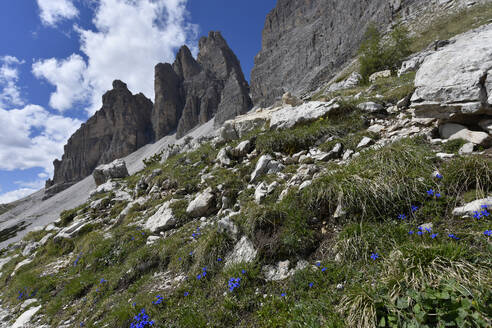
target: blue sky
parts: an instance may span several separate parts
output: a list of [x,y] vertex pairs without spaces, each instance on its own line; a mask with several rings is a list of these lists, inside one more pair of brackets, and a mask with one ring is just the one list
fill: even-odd
[[62,155],[64,145],[71,134],[100,107],[102,94],[111,87],[112,80],[120,79],[127,83],[132,92],[142,92],[153,100],[153,66],[159,62],[172,62],[179,46],[186,43],[196,56],[198,39],[212,30],[219,30],[239,58],[247,80],[254,64],[254,57],[261,48],[261,34],[266,14],[275,6],[276,0],[252,0],[248,1],[202,0],[9,0],[0,2],[0,203],[6,203],[22,197],[42,187],[46,179],[52,175],[52,161]]

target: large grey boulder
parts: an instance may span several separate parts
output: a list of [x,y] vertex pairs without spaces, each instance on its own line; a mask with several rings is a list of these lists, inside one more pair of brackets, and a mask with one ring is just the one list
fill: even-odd
[[214,212],[216,208],[215,207],[215,196],[212,192],[212,188],[209,187],[201,193],[196,196],[195,199],[190,202],[186,210],[187,214],[193,217],[197,217],[206,216]]
[[450,43],[426,57],[416,74],[415,83],[416,89],[411,99],[416,116],[458,120],[463,116],[475,114],[492,114],[492,24],[488,24],[477,29],[464,33],[453,38]]
[[114,161],[109,164],[101,165],[94,170],[93,175],[96,185],[100,185],[104,183],[110,179],[123,178],[129,176],[125,161],[120,159]]
[[171,200],[164,203],[156,212],[156,213],[146,220],[144,228],[149,230],[153,233],[157,233],[168,230],[175,227],[177,223],[177,219],[174,215],[172,208],[169,206],[175,201]]
[[448,139],[452,140],[457,139],[462,139],[474,144],[478,145],[487,146],[492,143],[492,137],[487,133],[479,131],[472,131],[468,129],[464,126],[459,124],[451,123],[447,123],[439,126],[439,133],[443,139]]
[[296,125],[301,123],[310,122],[327,115],[340,107],[335,98],[329,102],[323,102],[315,101],[302,104],[296,107],[285,107],[272,113],[270,123],[270,129],[282,129],[294,127]]

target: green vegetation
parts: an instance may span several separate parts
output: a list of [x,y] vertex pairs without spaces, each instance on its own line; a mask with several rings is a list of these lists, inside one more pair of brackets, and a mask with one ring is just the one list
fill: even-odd
[[359,54],[360,72],[365,82],[368,82],[369,76],[375,72],[388,69],[394,71],[400,68],[401,63],[411,52],[410,48],[411,42],[408,30],[402,26],[395,27],[387,39],[382,38],[382,36],[375,25],[370,25],[365,34],[364,39],[359,49]]
[[483,4],[477,4],[469,8],[466,8],[461,11],[439,17],[435,17],[427,22],[423,22],[417,27],[418,35],[412,39],[410,47],[412,52],[417,52],[422,50],[429,46],[434,40],[446,40],[452,37],[483,25],[489,23],[492,16],[492,4],[488,3]]
[[[72,239],[51,240],[37,250],[32,262],[11,273],[24,258],[19,248],[1,256],[19,255],[3,267],[0,281],[2,304],[14,308],[34,292],[42,307],[43,320],[55,327],[69,319],[74,326],[97,327],[128,327],[143,308],[157,327],[310,327],[490,327],[492,296],[489,287],[492,283],[491,239],[483,233],[490,228],[490,218],[458,218],[451,215],[454,206],[492,194],[492,160],[482,156],[458,156],[446,161],[436,158],[435,152],[458,144],[432,145],[422,138],[409,138],[379,148],[365,151],[345,164],[317,163],[322,174],[302,190],[292,187],[281,201],[278,197],[301,165],[290,164],[281,172],[288,177],[280,180],[273,174],[263,176],[260,180],[269,183],[278,180],[280,186],[259,205],[253,200],[254,188],[248,188],[248,179],[258,159],[236,161],[233,170],[214,165],[218,150],[208,143],[192,152],[176,155],[162,163],[156,161],[137,174],[121,181],[131,190],[143,176],[151,188],[158,185],[160,192],[151,194],[147,201],[134,205],[126,216],[114,222],[129,202],[116,200],[112,192],[95,196],[89,202],[100,201],[97,209],[86,204],[61,214],[61,225],[68,225],[78,215],[92,218],[91,224]],[[337,141],[352,150],[365,134],[365,122],[372,118],[346,104],[337,115],[282,131],[258,134],[255,147],[263,153],[281,152],[291,154],[317,144],[321,149],[330,150]],[[238,236],[247,235],[258,253],[254,262],[225,265],[226,259],[237,242],[230,234],[219,232],[209,217],[205,222],[188,216],[185,210],[192,198],[186,196],[200,191],[209,186],[240,203],[241,213],[230,218],[238,227]],[[143,222],[165,202],[172,199],[173,212],[178,221],[176,229],[168,230],[152,244],[147,244],[149,233],[141,228]],[[265,281],[264,269],[287,259],[291,270],[305,261],[309,264],[281,281]],[[391,78],[377,81],[378,90],[389,90]],[[46,232],[28,234],[27,240],[39,241]],[[433,223],[430,231],[417,229],[423,223]],[[238,286],[230,289],[230,278],[240,278]],[[345,213],[335,218],[334,213],[339,204]],[[149,178],[155,169],[161,169],[161,174]],[[319,145],[326,135],[334,138]],[[437,169],[443,177],[432,176]],[[204,184],[201,180],[205,174],[209,175]]]

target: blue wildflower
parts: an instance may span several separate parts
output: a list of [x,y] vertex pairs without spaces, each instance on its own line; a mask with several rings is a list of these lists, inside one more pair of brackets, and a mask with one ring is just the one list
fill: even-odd
[[189,292],[184,292],[184,295],[185,297],[189,295]]
[[241,273],[242,271],[242,274],[246,274],[246,270],[242,269]]
[[418,210],[420,208],[418,206],[412,205],[411,207],[411,211],[414,212]]
[[486,205],[481,205],[482,210],[483,209],[487,209],[488,207],[488,205],[484,204]]
[[314,284],[313,282],[310,282],[309,285],[310,288],[312,288]]
[[286,297],[286,293],[284,292],[285,293],[281,293],[281,297]]
[[426,232],[431,233],[432,229],[430,228],[424,228]]
[[442,179],[444,177],[439,173],[437,173],[435,177],[438,179]]
[[413,235],[414,233],[413,229],[412,231],[411,229],[408,233],[410,234],[408,235]]
[[484,209],[484,210],[480,212],[481,216],[483,217],[487,217],[491,214],[486,210],[488,209]]
[[441,194],[439,193],[437,193],[435,194],[436,198],[440,198],[441,196]]
[[485,232],[484,230],[484,235],[487,236],[491,236],[492,234],[492,230],[486,230]]
[[482,214],[477,211],[472,212],[474,213],[473,217],[476,219],[480,219],[482,216]]
[[100,283],[101,284],[106,283],[104,282],[108,282],[103,278],[101,278]]
[[324,267],[320,270],[323,272],[324,272],[328,269],[325,267]]
[[397,217],[401,220],[402,220],[406,219],[406,215],[405,214],[401,214]]
[[320,265],[321,267],[321,262],[318,261],[314,264],[319,267]]
[[220,262],[222,261],[222,258],[218,258],[217,261]]
[[151,304],[157,305],[162,303],[163,301],[163,297],[161,295],[157,295],[156,298],[156,300],[151,302],[153,303]]
[[138,315],[134,316],[134,321],[131,323],[130,328],[144,328],[148,326],[153,326],[155,322],[152,320],[150,320],[150,317],[145,313],[145,309],[142,309],[140,313]]
[[423,231],[420,230],[416,233],[420,236],[424,235],[423,234]]
[[373,261],[374,259],[374,261],[380,257],[378,253],[372,253],[370,256]]
[[435,190],[431,189],[427,191],[427,193],[429,196],[433,196],[434,195],[434,191]]
[[192,256],[193,255],[193,251],[190,251],[189,255]]
[[240,284],[241,278],[235,278],[231,277],[228,282],[228,287],[230,292],[233,292],[235,288],[239,288],[240,286]]
[[460,238],[453,234],[448,234],[448,237],[454,239],[455,240],[459,240]]
[[430,237],[433,239],[435,239],[436,238],[438,234],[434,233],[433,234],[432,233]]

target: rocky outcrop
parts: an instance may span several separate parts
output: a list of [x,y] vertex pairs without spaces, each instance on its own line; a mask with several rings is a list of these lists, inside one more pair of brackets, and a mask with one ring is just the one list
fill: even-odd
[[54,161],[55,172],[52,184],[65,184],[69,185],[82,179],[91,174],[98,165],[108,163],[116,159],[121,158],[133,152],[151,141],[153,137],[151,119],[153,103],[142,94],[133,95],[127,88],[126,84],[116,79],[113,83],[113,89],[104,94],[102,108],[97,112],[71,136],[64,148],[63,159]]
[[249,87],[245,79],[237,58],[219,32],[210,32],[208,37],[202,37],[199,42],[199,54],[195,61],[188,47],[184,46],[180,49],[173,64],[158,64],[155,69],[155,104],[152,117],[156,139],[158,139],[176,130],[178,139],[196,126],[206,122],[215,116],[215,123],[217,127],[227,120],[244,113],[253,106],[249,94]]
[[477,115],[492,114],[492,23],[482,27],[457,36],[451,40],[448,44],[426,57],[416,74],[415,83],[416,90],[411,99],[411,107],[415,108],[415,115],[422,117],[431,117],[460,122],[470,121],[467,117],[476,117],[472,121],[477,121]]
[[389,22],[396,11],[406,5],[420,0],[393,1],[381,0],[339,0],[335,1],[317,0],[278,0],[275,8],[267,15],[262,36],[262,49],[255,58],[255,64],[251,76],[251,88],[254,105],[270,106],[288,90],[299,97],[304,91],[314,90],[323,83],[329,81],[336,71],[352,57],[358,48],[369,22],[376,22],[383,25]]
[[96,185],[100,185],[104,183],[110,179],[124,178],[129,176],[125,161],[121,159],[117,159],[111,163],[99,166],[94,170],[93,175]]

